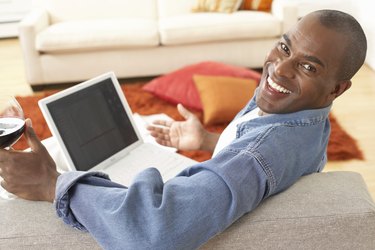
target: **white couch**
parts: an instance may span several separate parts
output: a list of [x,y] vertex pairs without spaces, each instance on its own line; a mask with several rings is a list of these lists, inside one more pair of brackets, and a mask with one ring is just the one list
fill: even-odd
[[44,84],[81,81],[110,70],[114,71],[119,78],[153,76],[166,73],[186,65],[206,60],[210,60],[248,67],[261,67],[265,56],[269,49],[286,29],[297,21],[297,8],[291,5],[281,5],[278,0],[274,0],[271,13],[256,11],[238,11],[230,14],[224,13],[195,13],[191,11],[197,0],[110,0],[106,1],[92,0],[50,0],[37,2],[36,7],[21,22],[19,28],[19,36],[25,63],[27,81],[33,86]]

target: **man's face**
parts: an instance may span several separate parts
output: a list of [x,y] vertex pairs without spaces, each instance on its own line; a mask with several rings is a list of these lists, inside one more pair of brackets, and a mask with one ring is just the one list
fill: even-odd
[[342,86],[337,76],[337,72],[344,54],[347,41],[343,35],[327,28],[321,25],[316,17],[312,15],[308,15],[299,22],[295,27],[285,34],[270,52],[266,58],[256,101],[259,108],[266,113],[289,113],[307,109],[313,109],[322,108],[330,105],[335,98],[351,86],[349,85]]

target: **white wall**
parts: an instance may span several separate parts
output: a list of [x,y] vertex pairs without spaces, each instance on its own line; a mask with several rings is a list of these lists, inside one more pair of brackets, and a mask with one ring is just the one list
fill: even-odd
[[313,11],[321,9],[334,9],[350,13],[351,15],[352,5],[351,0],[284,0],[284,1],[293,3],[297,5],[298,7],[298,15],[301,17]]
[[353,6],[355,5],[356,7],[356,11],[355,16],[361,24],[366,34],[367,38],[367,44],[368,46],[366,62],[374,71],[375,69],[375,23],[374,18],[375,2],[372,0],[350,0]]
[[13,37],[18,35],[18,31],[17,29],[18,23],[23,17],[31,8],[31,4],[30,0],[0,0],[0,38],[5,37]]

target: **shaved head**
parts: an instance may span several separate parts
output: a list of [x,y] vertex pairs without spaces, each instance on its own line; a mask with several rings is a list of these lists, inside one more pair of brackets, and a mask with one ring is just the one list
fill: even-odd
[[337,77],[341,80],[350,80],[363,64],[365,60],[366,56],[367,47],[367,43],[365,34],[361,26],[355,18],[348,14],[340,11],[334,10],[320,10],[310,14],[316,15],[322,25],[339,33],[345,35],[346,39],[342,44],[337,44],[337,46],[345,46],[346,52],[342,61],[341,66],[337,73]]

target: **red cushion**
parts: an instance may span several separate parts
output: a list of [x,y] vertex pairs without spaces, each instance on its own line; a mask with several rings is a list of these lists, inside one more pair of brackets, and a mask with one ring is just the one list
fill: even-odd
[[259,83],[261,74],[256,71],[240,67],[216,62],[208,61],[187,66],[180,69],[154,79],[144,86],[143,89],[152,93],[162,99],[175,104],[180,103],[189,108],[192,108],[198,110],[202,110],[202,105],[199,94],[194,83],[193,78],[195,74],[211,76],[228,76],[252,79]]

